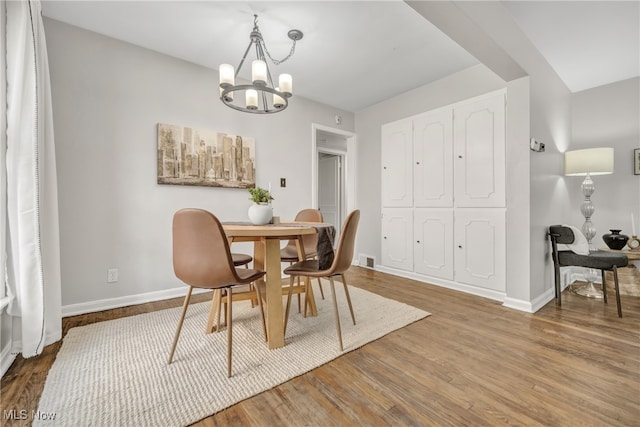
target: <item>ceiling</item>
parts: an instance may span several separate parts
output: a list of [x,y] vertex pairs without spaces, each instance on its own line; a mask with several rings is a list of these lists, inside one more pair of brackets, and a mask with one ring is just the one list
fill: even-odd
[[[429,83],[479,63],[476,59],[402,1],[308,1],[292,2],[256,1],[66,1],[44,0],[42,8],[45,16],[213,69],[222,63],[238,64],[248,44],[254,14],[259,14],[259,25],[268,49],[276,60],[289,54],[291,43],[286,32],[295,28],[304,32],[304,38],[298,42],[293,57],[277,67],[270,64],[271,74],[290,73],[294,80],[294,94],[349,111],[357,111],[395,95]],[[503,3],[518,25],[555,70],[570,90],[577,91],[636,76],[639,68],[639,2],[581,1],[509,1]]]

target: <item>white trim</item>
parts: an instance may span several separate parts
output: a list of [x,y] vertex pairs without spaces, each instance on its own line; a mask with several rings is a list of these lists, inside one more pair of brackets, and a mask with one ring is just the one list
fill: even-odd
[[[347,214],[356,208],[357,190],[356,180],[357,172],[356,168],[357,150],[357,137],[355,133],[318,124],[312,123],[312,160],[311,164],[312,202],[312,208],[317,209],[318,205],[317,194],[318,187],[317,176],[318,166],[317,161],[318,149],[316,137],[318,130],[343,136],[347,139],[347,150],[345,156],[344,174],[345,179],[346,204],[345,209]],[[328,150],[323,147],[322,150]]]
[[465,284],[425,275],[419,274],[413,272],[398,270],[393,268],[377,265],[375,270],[401,277],[403,277],[430,284],[486,298],[502,302],[506,299],[506,293],[493,290]]
[[2,350],[0,354],[0,378],[2,378],[7,371],[15,360],[17,355],[12,353],[11,352],[11,344],[9,341]]
[[555,298],[555,293],[554,289],[549,289],[531,302],[524,300],[517,299],[506,297],[503,303],[504,307],[510,308],[531,313],[534,313],[540,309]]
[[321,147],[317,147],[317,152],[320,153],[330,154],[339,156],[343,156],[347,155],[347,150],[337,149],[338,148]]
[[[62,306],[62,316],[66,317],[95,312],[116,308],[158,301],[185,296],[187,291],[185,286],[165,290],[105,299],[76,304],[66,305]],[[197,294],[211,291],[207,289],[194,289],[192,294]]]
[[[5,307],[7,307],[8,306],[10,301],[10,297],[6,296],[1,298],[0,299],[0,311],[3,311]],[[4,289],[3,287],[2,289]]]

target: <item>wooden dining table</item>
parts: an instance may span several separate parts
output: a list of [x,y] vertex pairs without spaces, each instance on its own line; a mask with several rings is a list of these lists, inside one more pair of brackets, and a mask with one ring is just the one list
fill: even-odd
[[[223,228],[230,243],[237,242],[254,242],[254,268],[267,271],[265,277],[259,280],[264,284],[264,294],[261,293],[264,304],[268,346],[271,349],[279,348],[284,346],[284,323],[282,299],[283,294],[281,276],[280,241],[285,240],[297,240],[298,255],[301,260],[305,259],[304,247],[301,243],[301,236],[318,233],[316,228],[308,223],[289,222],[277,224],[255,225],[248,223],[223,223]],[[311,315],[317,314],[311,286],[309,286],[306,298],[309,302]]]

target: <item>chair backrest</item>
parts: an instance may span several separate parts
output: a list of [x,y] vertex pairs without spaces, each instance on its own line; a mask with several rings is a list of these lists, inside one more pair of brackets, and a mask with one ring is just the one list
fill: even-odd
[[[320,211],[316,209],[304,209],[299,211],[295,218],[295,221],[317,223],[323,223],[323,217]],[[302,238],[304,250],[306,254],[315,253],[316,251],[318,238],[316,233],[312,234],[304,235]],[[296,249],[296,240],[288,240],[287,246]]]
[[341,230],[339,240],[333,262],[327,273],[329,275],[340,274],[347,270],[351,266],[353,258],[355,243],[355,238],[360,216],[360,210],[353,210],[347,217]]
[[549,235],[553,242],[554,240],[556,244],[572,244],[575,240],[575,236],[572,229],[568,227],[560,225],[553,225],[549,227]]
[[177,211],[173,218],[173,266],[176,276],[188,285],[201,288],[216,288],[223,287],[239,282],[229,249],[229,245],[222,226],[217,218],[208,211],[188,208]]

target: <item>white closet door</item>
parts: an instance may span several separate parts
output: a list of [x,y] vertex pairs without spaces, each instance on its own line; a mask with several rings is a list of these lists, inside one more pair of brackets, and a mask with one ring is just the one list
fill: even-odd
[[413,124],[414,166],[414,207],[453,207],[453,116],[451,108],[447,110],[424,114],[414,119]]
[[409,271],[413,270],[413,209],[409,208],[391,208],[382,210],[382,240],[381,244],[382,254],[382,264],[386,266]]
[[453,211],[449,209],[415,209],[414,214],[414,268],[415,272],[450,280],[454,278],[453,241]]
[[382,170],[381,174],[382,202],[382,207],[411,207],[413,203],[413,181],[412,158],[413,154],[412,133],[412,123],[410,119],[382,125],[381,144],[381,160]]
[[457,107],[454,110],[454,130],[455,164],[454,169],[455,203],[456,207],[505,207],[505,108],[504,93]]
[[505,235],[505,211],[498,209],[456,209],[455,214],[455,275],[456,281],[478,286],[498,291],[506,291],[505,279],[506,257],[505,248],[506,244]]

